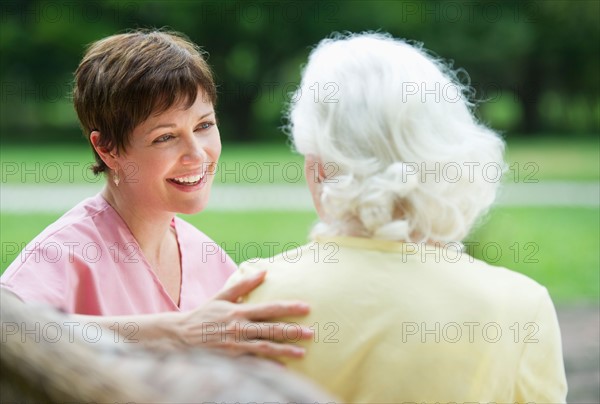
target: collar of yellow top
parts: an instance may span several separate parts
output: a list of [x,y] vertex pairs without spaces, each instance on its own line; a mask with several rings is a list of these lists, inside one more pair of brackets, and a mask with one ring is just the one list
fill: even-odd
[[327,237],[317,236],[314,241],[322,244],[329,243],[334,243],[338,245],[352,248],[374,250],[388,252],[394,252],[412,255],[418,252],[432,252],[449,248],[455,249],[457,251],[461,251],[461,244],[457,243],[450,243],[446,246],[442,246],[438,244],[418,243],[410,243],[388,240],[375,239],[358,237],[338,236]]

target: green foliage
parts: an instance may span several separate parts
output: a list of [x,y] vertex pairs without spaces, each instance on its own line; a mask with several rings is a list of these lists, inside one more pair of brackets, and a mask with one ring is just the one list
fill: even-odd
[[3,143],[25,141],[24,134],[35,134],[37,141],[51,142],[57,138],[77,140],[78,125],[69,100],[71,77],[87,44],[106,36],[136,27],[164,27],[183,32],[209,52],[220,88],[219,110],[223,139],[242,141],[274,139],[280,137],[281,112],[299,78],[300,66],[304,62],[311,46],[334,31],[379,30],[420,42],[444,59],[454,61],[454,66],[466,69],[476,93],[475,98],[493,104],[481,111],[482,118],[504,130],[522,134],[572,131],[597,134],[599,125],[600,61],[597,45],[600,41],[600,3],[595,0],[516,1],[488,2],[419,0],[411,1],[252,1],[157,1],[56,2],[45,0],[0,3],[0,79],[2,86],[0,105],[0,132]]

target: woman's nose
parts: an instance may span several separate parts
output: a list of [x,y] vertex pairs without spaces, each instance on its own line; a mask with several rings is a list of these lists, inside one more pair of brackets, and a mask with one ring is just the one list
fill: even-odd
[[185,143],[184,141],[181,159],[182,163],[188,165],[199,165],[203,163],[207,158],[206,153],[203,148],[199,141],[192,135]]

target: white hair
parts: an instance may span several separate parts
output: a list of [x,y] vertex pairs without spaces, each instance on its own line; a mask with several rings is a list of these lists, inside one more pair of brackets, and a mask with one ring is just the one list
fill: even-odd
[[312,235],[349,235],[410,242],[459,242],[464,239],[475,222],[493,203],[505,165],[503,158],[504,143],[498,134],[478,122],[473,115],[466,95],[470,88],[459,82],[455,72],[425,52],[422,48],[380,33],[342,34],[322,40],[311,53],[304,69],[300,86],[292,98],[288,114],[289,124],[288,129],[295,149],[304,156],[313,155],[324,164],[327,178],[322,184],[321,201],[326,220],[314,227]]

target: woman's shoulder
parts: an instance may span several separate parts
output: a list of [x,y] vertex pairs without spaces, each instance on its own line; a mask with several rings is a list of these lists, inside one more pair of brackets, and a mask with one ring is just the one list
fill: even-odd
[[[132,241],[125,224],[100,194],[82,201],[44,229],[26,245],[22,246],[19,254],[2,275],[4,283],[23,268],[35,269],[39,273],[41,267],[45,268],[46,272],[66,271],[66,268],[84,268],[96,261],[92,258],[100,254],[111,246],[116,247],[121,247]],[[77,265],[80,261],[87,265]]]
[[28,245],[42,245],[51,242],[56,242],[58,238],[64,243],[78,243],[90,238],[95,238],[97,231],[97,223],[103,223],[106,225],[113,225],[115,220],[112,209],[100,194],[86,199],[85,199],[65,213],[55,221],[49,225],[32,240]]
[[429,247],[424,250],[396,243],[357,243],[352,244],[340,238],[339,240],[318,240],[290,249],[272,257],[248,260],[240,265],[241,273],[256,270],[264,270],[270,273],[269,278],[274,283],[283,285],[294,284],[301,281],[343,283],[346,289],[379,282],[379,286],[385,289],[390,285],[390,293],[401,290],[428,290],[432,295],[445,296],[454,301],[479,301],[483,306],[500,304],[519,307],[535,305],[540,301],[547,298],[548,292],[544,286],[525,274],[475,258],[463,251],[447,251],[437,248]]
[[257,257],[248,259],[241,264],[239,268],[245,267],[249,268],[251,267],[260,270],[275,270],[279,271],[289,267],[293,268],[297,268],[309,262],[318,262],[312,259],[306,260],[310,257],[320,257],[320,253],[323,249],[323,245],[316,241],[312,241],[303,245],[290,242],[282,246],[282,251],[275,255],[265,258]]
[[102,223],[106,226],[110,226],[106,219],[110,218],[109,206],[99,194],[81,202],[48,226],[27,244],[2,275],[0,283],[2,287],[8,288],[26,301],[41,301],[53,304],[58,307],[65,307],[64,297],[67,284],[77,271],[83,271],[98,260],[102,252],[102,245],[106,245],[106,239],[97,227],[97,223]]
[[516,296],[520,290],[522,296],[533,297],[539,297],[547,294],[546,288],[528,275],[504,266],[499,266],[470,256],[457,268],[457,272],[461,273],[463,278],[468,279],[474,284],[480,287],[484,285],[491,291],[512,296]]

